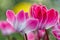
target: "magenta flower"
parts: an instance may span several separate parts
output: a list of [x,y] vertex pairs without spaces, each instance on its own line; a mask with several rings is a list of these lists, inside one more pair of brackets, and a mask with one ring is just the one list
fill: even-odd
[[[31,16],[38,19],[39,21],[39,28],[42,28],[40,27],[42,23],[42,21],[44,24],[45,20],[46,18],[47,20],[47,13],[46,15],[47,8],[46,10],[45,6],[39,5],[33,5],[31,8]],[[44,21],[43,21],[43,17],[44,17]]]
[[[37,25],[38,29],[37,27],[38,31],[37,36],[40,37],[37,39],[40,40],[39,38],[42,36],[40,35],[45,35],[44,34],[47,36],[43,38],[46,38],[43,40],[49,40],[48,36],[47,29],[51,28],[55,25],[57,24],[58,18],[58,12],[56,10],[52,9],[48,10],[44,5],[38,5],[34,4],[36,5],[32,5],[30,12],[31,16],[32,17],[39,20],[38,27]],[[41,34],[40,32],[41,32],[43,33]],[[42,30],[43,30],[45,31],[41,31]]]
[[[3,33],[4,34],[5,33],[6,34],[11,32],[12,30],[12,33],[14,29],[19,32],[29,33],[30,32],[36,29],[37,28],[38,20],[37,19],[29,18],[28,13],[24,13],[24,11],[20,11],[16,16],[12,10],[7,10],[6,15],[7,16],[7,20],[2,22],[0,22],[0,26]],[[8,32],[9,29],[10,32]],[[5,28],[5,29],[4,30],[4,28]]]
[[57,11],[53,9],[48,10],[44,5],[36,5],[36,4],[32,6],[31,9],[31,17],[33,17],[39,20],[39,24],[38,27],[42,29],[46,29],[50,28],[57,23],[58,15]]

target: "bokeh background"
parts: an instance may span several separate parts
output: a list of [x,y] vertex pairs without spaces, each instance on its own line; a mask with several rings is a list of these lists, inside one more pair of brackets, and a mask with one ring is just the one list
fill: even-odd
[[[32,4],[36,4],[34,3],[41,4],[46,5],[46,6],[48,9],[53,8],[54,8],[60,12],[60,0],[0,0],[0,20],[5,20],[6,18],[5,14],[8,9],[10,9],[14,11],[16,13],[17,13],[21,10],[25,10],[24,11],[29,13],[29,10]],[[9,35],[17,39],[18,40],[24,40],[23,36],[17,33],[16,33]],[[0,40],[7,40],[7,37],[2,35],[1,30],[0,32]],[[51,33],[49,33],[50,35],[50,40],[56,40]]]

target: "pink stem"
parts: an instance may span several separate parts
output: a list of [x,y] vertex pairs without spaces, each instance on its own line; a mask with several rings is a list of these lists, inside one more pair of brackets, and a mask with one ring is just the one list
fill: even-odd
[[40,40],[41,39],[39,34],[39,30],[37,30],[37,40]]
[[44,31],[46,32],[44,37],[43,40],[49,40],[49,38],[47,30]]

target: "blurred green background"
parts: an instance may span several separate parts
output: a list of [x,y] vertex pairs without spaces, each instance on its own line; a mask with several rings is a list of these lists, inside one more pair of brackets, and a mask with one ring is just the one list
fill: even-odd
[[[20,11],[20,10],[24,10],[24,11],[29,13],[30,6],[35,3],[39,4],[43,4],[46,5],[48,9],[53,8],[54,8],[60,12],[60,0],[0,0],[0,20],[5,20],[6,18],[5,14],[8,9],[10,9],[14,11],[16,13]],[[18,39],[16,40],[24,40],[22,35],[20,35],[16,33],[12,34],[12,36],[16,38]],[[3,37],[1,31],[0,34],[0,40],[7,40],[7,39],[4,35]],[[55,40],[55,39],[51,33],[50,34],[50,40]]]

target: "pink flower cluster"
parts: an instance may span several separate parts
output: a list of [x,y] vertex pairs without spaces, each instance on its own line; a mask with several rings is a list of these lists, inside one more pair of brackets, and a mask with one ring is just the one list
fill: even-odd
[[[57,40],[60,40],[60,20],[58,12],[54,9],[47,9],[47,7],[43,5],[39,5],[35,4],[31,6],[30,12],[30,16],[29,17],[28,13],[23,11],[23,10],[19,12],[15,15],[15,13],[11,10],[7,10],[6,15],[7,19],[2,21],[0,21],[0,29],[3,35],[8,35],[12,33],[19,32],[23,34],[27,34],[27,36],[28,40],[40,40],[43,36],[45,38],[44,35],[47,35],[46,32],[47,29],[51,28],[51,32]],[[47,40],[48,40],[48,39],[44,39]]]

